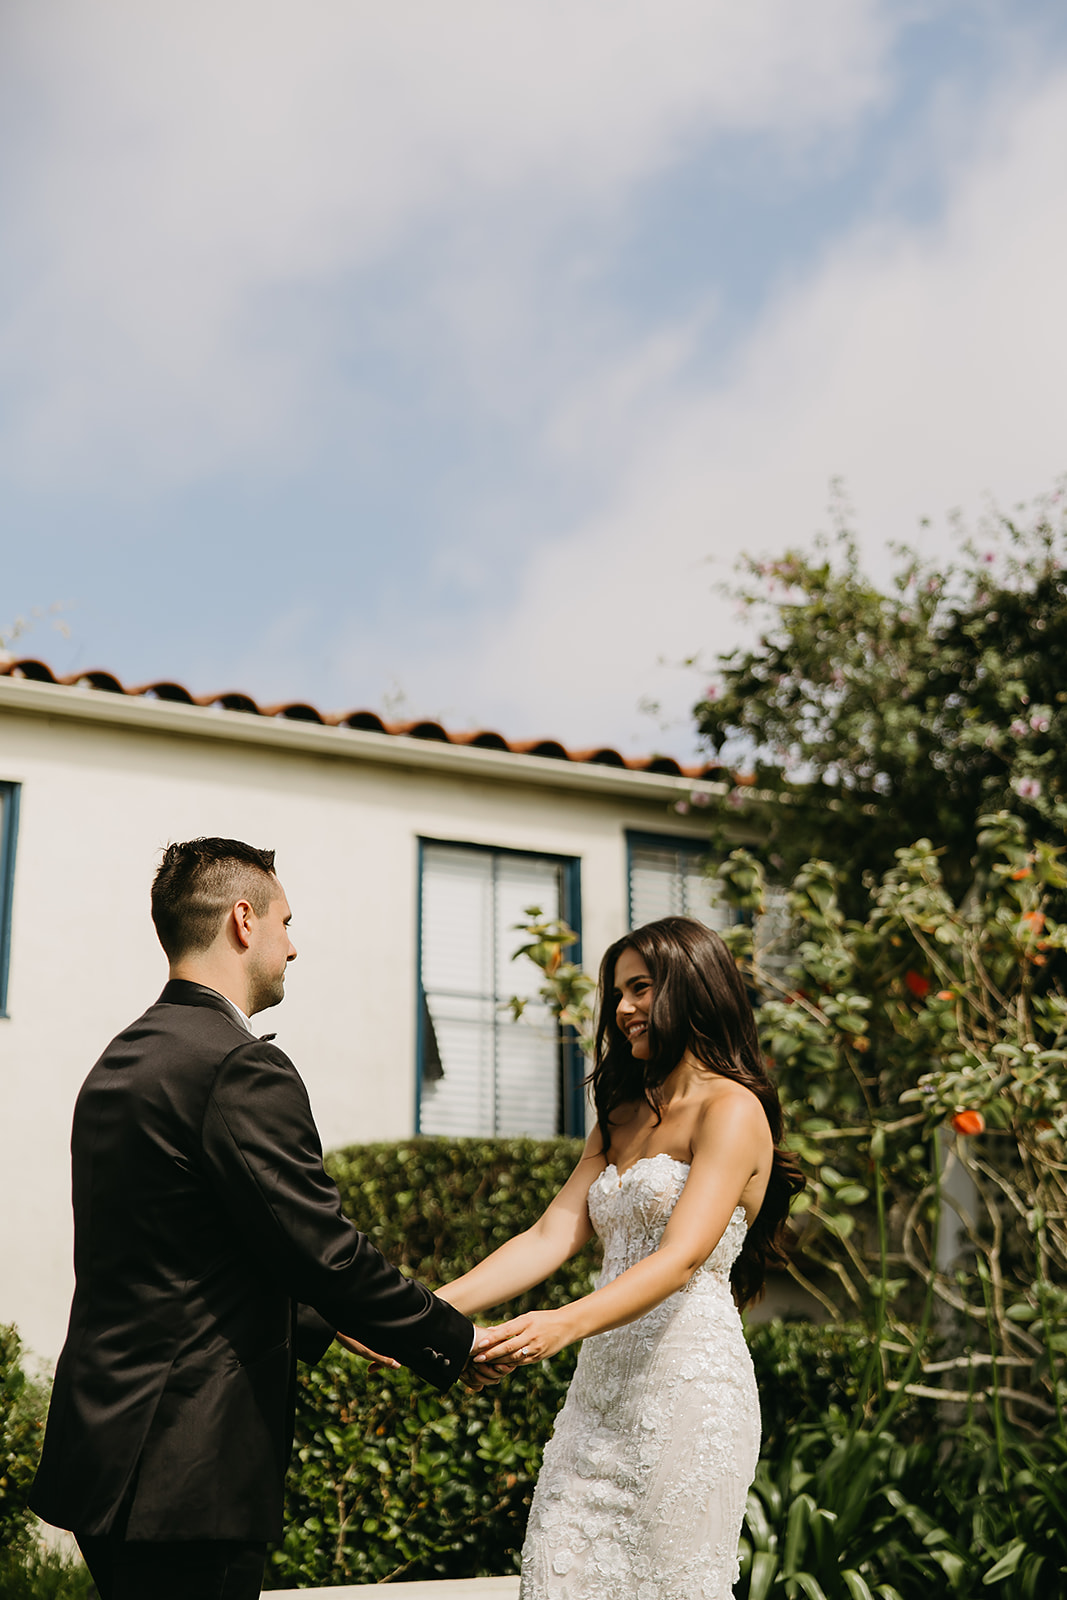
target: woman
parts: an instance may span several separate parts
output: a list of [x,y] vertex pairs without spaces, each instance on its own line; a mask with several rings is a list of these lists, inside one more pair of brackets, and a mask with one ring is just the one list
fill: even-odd
[[545,1452],[523,1548],[521,1600],[728,1600],[737,1577],[738,1536],[759,1447],[759,1403],[738,1309],[761,1293],[766,1267],[780,1264],[790,1198],[803,1185],[796,1162],[775,1147],[782,1131],[778,1096],[763,1067],[752,1011],[734,961],[718,936],[696,921],[675,916],[648,925],[618,940],[603,957],[593,1088],[598,1123],[572,1176],[537,1223],[439,1293],[467,1315],[483,1311],[539,1284],[598,1232],[605,1245],[598,1289],[559,1310],[532,1312],[500,1326],[478,1359],[508,1365],[536,1362],[578,1339],[585,1340],[570,1390]]

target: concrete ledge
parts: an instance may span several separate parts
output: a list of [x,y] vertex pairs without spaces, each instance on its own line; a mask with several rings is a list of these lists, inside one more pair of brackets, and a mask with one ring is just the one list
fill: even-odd
[[266,1600],[307,1600],[311,1597],[317,1597],[321,1600],[342,1600],[346,1597],[368,1594],[371,1587],[386,1587],[401,1600],[466,1600],[477,1596],[484,1600],[517,1600],[519,1589],[519,1576],[487,1577],[457,1580],[433,1580],[424,1582],[349,1586],[281,1591],[265,1591]]

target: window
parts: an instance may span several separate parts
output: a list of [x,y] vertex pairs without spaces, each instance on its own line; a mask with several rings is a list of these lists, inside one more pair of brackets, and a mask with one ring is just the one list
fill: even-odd
[[679,915],[696,918],[717,931],[738,921],[734,909],[717,897],[718,882],[704,870],[709,847],[703,841],[629,833],[627,837],[629,866],[629,926],[634,928],[666,916]]
[[[584,1110],[579,1083],[582,1073],[577,1045],[561,1038],[553,1017],[535,997],[541,976],[531,962],[511,959],[522,940],[515,927],[529,906],[539,906],[548,917],[562,916],[579,932],[578,864],[575,860],[424,840],[421,844],[418,1052],[419,1081],[418,1128],[422,1133],[455,1136],[545,1136],[584,1131]],[[529,998],[523,1017],[516,1023],[504,1006],[513,994]]]
[[[628,833],[628,888],[630,928],[635,928],[668,915],[692,916],[718,932],[740,920],[739,914],[719,897],[719,881],[706,871],[707,845],[698,840]],[[780,980],[790,958],[788,937],[790,924],[786,890],[769,883],[766,888],[766,913],[758,920],[754,932],[756,949],[768,974]]]
[[11,935],[11,922],[16,836],[17,830],[19,786],[11,783],[0,783],[0,1016],[8,1016],[7,999]]

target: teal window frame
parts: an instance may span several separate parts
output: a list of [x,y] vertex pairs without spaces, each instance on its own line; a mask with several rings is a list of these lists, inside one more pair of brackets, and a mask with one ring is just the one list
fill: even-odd
[[[581,964],[581,858],[533,850],[524,850],[473,843],[461,839],[420,836],[418,840],[418,860],[416,890],[416,971],[415,1132],[421,1132],[422,1089],[428,1007],[423,985],[423,878],[426,846],[442,846],[482,853],[495,857],[519,857],[554,863],[561,869],[561,916],[578,936],[576,943],[567,948],[568,959]],[[564,1136],[585,1137],[586,1110],[584,1093],[585,1061],[575,1031],[570,1027],[561,1029],[560,1125],[557,1131]]]
[[0,823],[0,1018],[8,1018],[9,977],[12,931],[13,898],[20,795],[20,785],[12,782],[0,782],[0,796],[3,800],[2,819]]

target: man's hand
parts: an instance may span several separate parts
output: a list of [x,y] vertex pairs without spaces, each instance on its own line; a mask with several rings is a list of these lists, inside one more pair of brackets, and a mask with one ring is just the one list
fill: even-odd
[[399,1361],[391,1357],[376,1353],[354,1338],[338,1331],[335,1336],[336,1340],[353,1353],[368,1360],[371,1364],[369,1371],[373,1374],[380,1366],[397,1371],[402,1365]]
[[514,1369],[509,1366],[496,1365],[479,1362],[472,1356],[460,1375],[459,1380],[469,1392],[476,1393],[487,1387],[497,1384]]
[[466,1366],[459,1379],[470,1392],[478,1392],[487,1386],[494,1385],[513,1370],[513,1363],[491,1363],[479,1359],[480,1353],[493,1339],[494,1330],[476,1328],[475,1342]]

